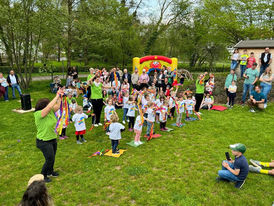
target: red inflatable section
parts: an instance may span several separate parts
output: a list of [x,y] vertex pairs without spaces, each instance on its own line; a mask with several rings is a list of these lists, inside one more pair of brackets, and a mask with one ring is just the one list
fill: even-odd
[[168,58],[164,56],[147,56],[140,59],[140,64],[141,64],[146,61],[155,60],[161,60],[167,62],[167,63],[172,64],[172,59]]

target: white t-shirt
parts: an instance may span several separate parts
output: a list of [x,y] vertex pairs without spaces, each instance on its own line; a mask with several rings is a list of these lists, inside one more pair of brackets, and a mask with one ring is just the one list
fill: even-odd
[[146,109],[145,108],[148,102],[143,96],[142,98],[142,109]]
[[81,131],[86,130],[85,119],[89,118],[87,117],[89,116],[83,113],[81,114],[77,113],[73,115],[72,120],[74,123],[74,124],[76,131]]
[[212,98],[210,96],[209,98],[205,97],[204,102],[206,104],[211,104],[212,102]]
[[135,121],[134,128],[135,129],[140,131],[141,129],[142,131],[142,124],[141,117],[142,116],[138,115]]
[[104,110],[105,114],[107,120],[110,121],[110,117],[115,111],[115,107],[113,105],[109,106],[111,105],[107,105]]
[[166,122],[167,121],[167,117],[168,107],[164,106],[162,106],[160,111],[159,120],[161,122]]
[[[159,100],[161,99],[156,99],[155,103],[159,109],[162,105],[164,103]],[[156,110],[156,113],[159,114],[161,112],[158,110]]]
[[71,102],[70,107],[72,110],[73,111],[74,111],[77,105],[77,103],[72,103]]
[[112,86],[117,90],[119,90],[121,83],[120,85],[120,81],[117,81],[118,85],[118,87],[116,84],[114,80],[112,83]]
[[128,109],[127,116],[131,117],[135,117],[135,115],[136,105],[134,104],[128,104]]
[[109,129],[110,133],[109,138],[113,140],[117,140],[121,139],[121,129],[125,129],[125,128],[121,123],[115,122],[117,123],[111,123],[109,127]]
[[8,86],[7,80],[3,77],[4,78],[0,78],[1,84],[1,86],[6,87]]
[[237,86],[236,85],[232,86],[234,85],[230,85],[228,89],[229,92],[232,93],[236,93],[237,89]]
[[184,100],[185,106],[186,104],[186,108],[188,111],[192,111],[193,110],[194,102],[192,99],[186,99],[188,100]]
[[146,118],[151,122],[155,122],[155,114],[153,109],[149,108],[147,110],[148,117]]
[[232,60],[236,60],[236,62],[239,58],[239,53],[234,53],[232,56]]
[[123,108],[128,108],[129,106],[127,102],[128,102],[129,97],[124,96],[123,99]]
[[9,75],[11,83],[12,84],[17,84],[17,81],[15,75]]
[[178,101],[178,106],[180,115],[182,113],[184,113],[185,107],[185,102],[183,99],[182,101]]
[[170,96],[169,103],[170,108],[176,107],[175,106],[175,102],[173,98],[171,97]]

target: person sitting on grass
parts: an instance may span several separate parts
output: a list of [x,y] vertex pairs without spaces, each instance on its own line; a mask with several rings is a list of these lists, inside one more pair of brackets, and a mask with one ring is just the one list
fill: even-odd
[[214,102],[214,98],[210,93],[206,93],[206,95],[203,100],[201,106],[202,109],[206,109],[210,110],[213,106]]
[[21,201],[19,204],[19,206],[53,206],[54,204],[52,199],[48,193],[48,191],[44,181],[43,180],[43,175],[39,174],[38,174],[36,175],[35,175],[30,179],[28,183],[28,187],[26,191],[25,191]]
[[274,169],[269,170],[263,169],[262,168],[262,167],[266,168],[264,167],[270,168],[270,167],[274,168],[274,160],[273,160],[270,162],[263,162],[251,159],[250,158],[250,162],[254,165],[249,165],[249,171],[252,172],[257,173],[266,174],[274,176]]
[[244,144],[238,143],[237,144],[231,145],[230,146],[232,153],[235,157],[235,161],[231,160],[233,159],[223,161],[222,164],[222,170],[219,170],[218,173],[217,182],[222,181],[235,182],[235,187],[240,189],[243,185],[245,182],[246,178],[248,174],[249,168],[248,162],[243,154],[244,154],[246,150],[246,146]]
[[261,93],[261,88],[260,86],[256,86],[254,91],[251,93],[250,98],[248,101],[248,105],[250,108],[250,112],[255,112],[255,110],[253,109],[257,108],[261,110],[262,110],[266,107],[264,107],[265,97],[263,93]]
[[119,118],[116,112],[115,112],[110,116],[110,120],[111,124],[109,126],[109,137],[111,141],[112,149],[112,153],[115,154],[120,154],[119,149],[117,149],[119,142],[121,138],[121,132],[125,130],[125,126],[118,122],[119,120]]

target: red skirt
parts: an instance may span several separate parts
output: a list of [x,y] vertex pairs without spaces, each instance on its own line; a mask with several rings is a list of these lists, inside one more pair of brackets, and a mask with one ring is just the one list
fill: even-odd
[[75,131],[75,135],[84,135],[86,132],[86,130],[81,130],[83,131]]

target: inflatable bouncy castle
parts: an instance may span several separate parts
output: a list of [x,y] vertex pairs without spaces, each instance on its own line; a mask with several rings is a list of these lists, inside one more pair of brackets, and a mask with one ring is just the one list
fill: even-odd
[[156,56],[147,56],[140,58],[137,57],[133,58],[133,72],[136,70],[138,70],[139,76],[142,72],[144,68],[145,69],[148,75],[149,74],[152,72],[154,73],[156,71],[158,72],[164,68],[170,68],[172,72],[173,70],[174,75],[174,79],[177,79],[177,71],[178,59],[176,58],[170,58],[163,56],[158,56],[154,55]]

